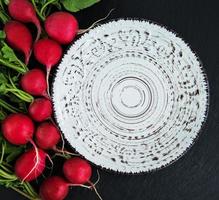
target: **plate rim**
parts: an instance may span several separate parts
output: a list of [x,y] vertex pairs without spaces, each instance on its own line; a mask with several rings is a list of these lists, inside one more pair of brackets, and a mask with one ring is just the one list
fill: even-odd
[[[99,23],[94,27],[87,32],[81,35],[77,36],[73,42],[67,47],[63,53],[63,56],[57,65],[53,76],[51,88],[51,97],[53,106],[54,114],[54,118],[56,122],[56,124],[61,132],[61,133],[65,140],[68,144],[75,152],[79,153],[79,156],[84,158],[89,161],[92,165],[104,170],[114,173],[119,174],[135,175],[142,174],[146,174],[158,171],[168,167],[176,162],[182,158],[194,145],[197,141],[204,130],[204,129],[206,125],[209,113],[210,105],[210,87],[209,80],[208,78],[206,69],[204,67],[203,63],[200,58],[196,52],[186,40],[178,33],[174,30],[164,25],[149,19],[134,17],[126,17],[122,18],[115,18],[107,20],[105,20],[100,25]],[[63,60],[67,55],[67,53],[70,49],[73,46],[86,35],[88,34],[95,29],[105,25],[111,22],[116,22],[119,21],[135,21],[144,22],[158,26],[165,29],[172,34],[176,35],[175,36],[183,41],[195,56],[197,60],[199,63],[199,68],[201,69],[204,80],[204,81],[206,88],[205,88],[207,96],[206,97],[206,105],[205,109],[204,118],[202,122],[201,121],[201,126],[197,132],[196,136],[185,150],[179,155],[174,159],[166,164],[156,168],[147,170],[148,171],[142,171],[142,170],[137,172],[116,170],[102,166],[101,165],[89,160],[85,155],[83,155],[79,152],[78,152],[76,148],[72,146],[61,129],[59,121],[57,117],[57,112],[55,108],[54,93],[54,85],[58,71],[60,69],[58,69]]]

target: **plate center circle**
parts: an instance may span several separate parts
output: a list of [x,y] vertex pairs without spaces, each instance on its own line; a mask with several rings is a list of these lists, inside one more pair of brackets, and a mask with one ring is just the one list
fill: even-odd
[[134,108],[140,105],[143,99],[142,100],[142,95],[140,89],[134,85],[129,85],[131,86],[127,86],[122,89],[120,96],[121,98],[121,102],[125,107],[130,108]]
[[124,117],[132,118],[141,116],[148,108],[150,104],[151,100],[151,94],[150,90],[148,86],[145,82],[140,79],[136,77],[127,77],[118,81],[114,86],[111,92],[111,100],[113,107],[113,108],[118,114],[123,116]]

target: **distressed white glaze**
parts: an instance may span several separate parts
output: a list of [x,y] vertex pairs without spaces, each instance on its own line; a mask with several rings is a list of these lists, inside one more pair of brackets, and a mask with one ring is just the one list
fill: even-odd
[[56,119],[66,139],[78,152],[92,162],[105,168],[120,172],[131,173],[145,172],[160,168],[169,164],[181,156],[194,141],[205,119],[208,105],[208,86],[200,63],[195,55],[182,39],[164,28],[146,21],[130,20],[120,20],[107,23],[97,27],[85,34],[72,45],[58,67],[53,87],[53,99]]

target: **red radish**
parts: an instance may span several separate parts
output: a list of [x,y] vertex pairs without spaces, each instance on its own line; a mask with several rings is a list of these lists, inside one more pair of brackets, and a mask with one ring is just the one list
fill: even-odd
[[15,164],[15,173],[17,177],[23,181],[30,181],[34,180],[39,176],[40,176],[45,168],[45,162],[47,154],[42,150],[40,149],[35,149],[33,148],[28,151],[22,154],[17,160]]
[[54,176],[47,178],[42,184],[40,187],[40,196],[42,199],[43,200],[64,200],[67,195],[69,191],[69,186],[67,182],[62,178],[57,176]]
[[39,69],[32,69],[23,75],[21,79],[21,85],[22,89],[32,95],[41,96],[47,96],[46,92],[47,86],[46,79],[45,75],[43,71]]
[[15,21],[10,21],[5,24],[4,28],[5,34],[6,32],[6,37],[8,44],[17,50],[22,52],[25,56],[25,64],[28,64],[32,46],[32,36],[28,28],[23,24],[19,22]]
[[[78,155],[62,149],[57,148],[57,145],[61,137],[63,141],[63,139],[60,132],[53,122],[44,122],[43,123],[39,125],[36,131],[35,136],[35,140],[37,144],[41,149],[49,150],[54,150],[55,152],[69,155],[74,156]],[[63,146],[64,148],[64,145]]]
[[65,176],[71,183],[76,184],[83,184],[88,183],[90,179],[92,174],[92,170],[90,164],[85,160],[80,158],[74,157],[76,158],[73,158],[66,160],[63,166],[63,172]]
[[63,172],[66,178],[66,179],[72,183],[71,185],[74,186],[79,185],[84,186],[83,184],[87,183],[91,185],[91,186],[95,191],[100,200],[102,200],[102,199],[95,186],[90,180],[92,174],[92,170],[91,166],[86,160],[76,157],[75,158],[71,158],[65,161],[64,165],[63,166]]
[[43,170],[45,167],[45,161],[46,155],[42,150],[38,150],[36,146],[32,140],[34,129],[34,125],[32,121],[29,117],[25,115],[20,113],[15,113],[17,114],[12,114],[7,117],[2,123],[2,131],[4,136],[7,140],[13,144],[18,145],[23,145],[29,142],[31,142],[34,147],[33,149],[25,153],[16,161],[15,170],[16,175],[22,180],[25,181],[30,181],[34,179],[41,174]]
[[30,141],[31,142],[33,136],[34,130],[34,125],[32,121],[27,115],[19,113],[15,113],[17,114],[11,114],[3,120],[2,125],[2,132],[5,138],[11,143],[15,145],[23,145],[29,142]]
[[60,133],[59,131],[53,123],[49,122],[45,122],[41,124],[40,124],[37,129],[35,134],[36,140],[35,140],[38,146],[43,149],[52,149],[56,148],[56,146],[60,139]]
[[[42,64],[46,66],[47,74],[46,78],[47,82],[47,86],[49,86],[48,82],[50,71],[53,66],[58,63],[61,58],[62,54],[62,49],[60,45],[56,42],[50,39],[46,38],[47,39],[42,39],[36,42],[34,46],[34,54],[36,59]],[[48,92],[49,92],[49,87],[47,88]]]
[[[26,23],[30,23],[28,22],[34,23],[37,28],[37,32],[36,41],[39,39],[41,32],[41,27],[40,22],[37,17],[36,14],[35,10],[32,4],[27,0],[10,0],[9,4],[8,5],[8,10],[11,16],[12,17],[16,20]],[[21,38],[19,37],[18,37],[19,39]]]
[[50,39],[46,38],[47,39],[42,39],[36,42],[34,46],[34,54],[36,58],[40,63],[45,65],[47,68],[47,70],[52,67],[56,64],[57,64],[60,59],[62,55],[62,49],[60,45],[56,42]]
[[45,29],[47,33],[51,38],[55,40],[61,44],[67,44],[73,41],[74,37],[77,35],[78,29],[78,23],[75,17],[71,14],[67,12],[65,12],[59,11],[61,12],[56,12],[47,17],[47,18],[45,22]]
[[50,100],[46,98],[37,98],[39,99],[35,99],[30,105],[28,110],[29,114],[32,118],[33,119],[38,122],[41,122],[51,117],[52,113],[52,104]]

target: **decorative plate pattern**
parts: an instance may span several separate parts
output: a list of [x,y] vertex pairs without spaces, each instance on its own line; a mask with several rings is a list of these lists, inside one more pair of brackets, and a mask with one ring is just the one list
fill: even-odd
[[183,154],[193,143],[199,132],[207,114],[208,104],[208,84],[200,62],[183,40],[164,28],[146,21],[128,20],[117,20],[99,26],[85,34],[72,45],[58,67],[53,86],[53,99],[56,118],[65,137],[75,150],[95,164],[111,170],[127,173],[147,172],[170,164]]

